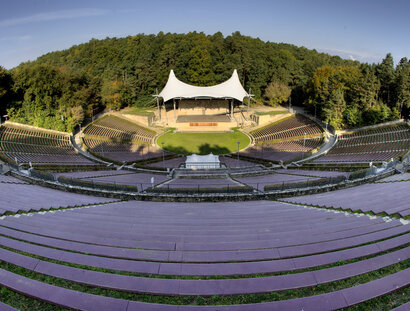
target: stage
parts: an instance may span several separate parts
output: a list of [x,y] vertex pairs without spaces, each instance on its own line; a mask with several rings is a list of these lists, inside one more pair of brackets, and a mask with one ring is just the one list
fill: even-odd
[[177,123],[208,123],[231,122],[231,120],[229,116],[225,114],[220,114],[222,115],[181,115],[177,117],[176,122]]

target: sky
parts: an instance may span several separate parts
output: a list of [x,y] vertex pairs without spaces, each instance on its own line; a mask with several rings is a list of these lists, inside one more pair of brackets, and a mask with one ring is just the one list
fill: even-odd
[[86,42],[93,38],[102,39],[109,37],[124,37],[141,33],[154,34],[159,32],[184,33],[195,31],[211,34],[220,31],[225,37],[238,30],[241,34],[259,38],[264,41],[288,43],[347,58],[370,63],[379,63],[388,53],[392,54],[396,63],[403,57],[410,58],[410,0],[281,0],[187,0],[109,0],[0,0],[0,66],[10,69],[25,61],[34,60],[39,56],[49,52],[66,49],[74,45]]

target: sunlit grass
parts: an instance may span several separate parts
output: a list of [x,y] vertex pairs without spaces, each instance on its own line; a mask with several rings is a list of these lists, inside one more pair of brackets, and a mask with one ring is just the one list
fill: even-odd
[[249,137],[241,132],[235,130],[234,132],[224,133],[167,133],[161,136],[157,140],[157,144],[167,150],[175,153],[188,155],[194,153],[202,155],[208,154],[212,152],[214,154],[225,154],[237,152],[238,148],[238,141],[239,143],[239,149],[243,149],[249,145],[250,141]]

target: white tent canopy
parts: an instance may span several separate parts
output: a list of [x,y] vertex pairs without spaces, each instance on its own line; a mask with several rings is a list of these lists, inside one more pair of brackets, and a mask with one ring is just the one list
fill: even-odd
[[220,168],[220,163],[219,156],[217,155],[213,155],[211,152],[210,154],[201,156],[202,155],[193,154],[187,157],[185,164],[186,168],[195,169],[207,169]]
[[240,83],[236,68],[231,77],[227,80],[217,85],[202,87],[190,85],[177,79],[172,69],[170,72],[168,80],[164,88],[158,96],[163,98],[164,102],[174,98],[232,98],[242,102],[245,97],[249,97],[249,95]]

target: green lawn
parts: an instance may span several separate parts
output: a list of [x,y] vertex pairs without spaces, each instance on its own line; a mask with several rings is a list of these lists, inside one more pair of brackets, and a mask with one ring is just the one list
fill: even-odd
[[237,142],[240,142],[239,148],[242,149],[248,146],[251,140],[244,134],[238,131],[235,131],[231,133],[166,133],[158,138],[157,143],[161,148],[164,141],[164,149],[179,154],[190,154],[194,153],[203,155],[211,153],[215,154],[224,154],[237,152],[238,148]]

